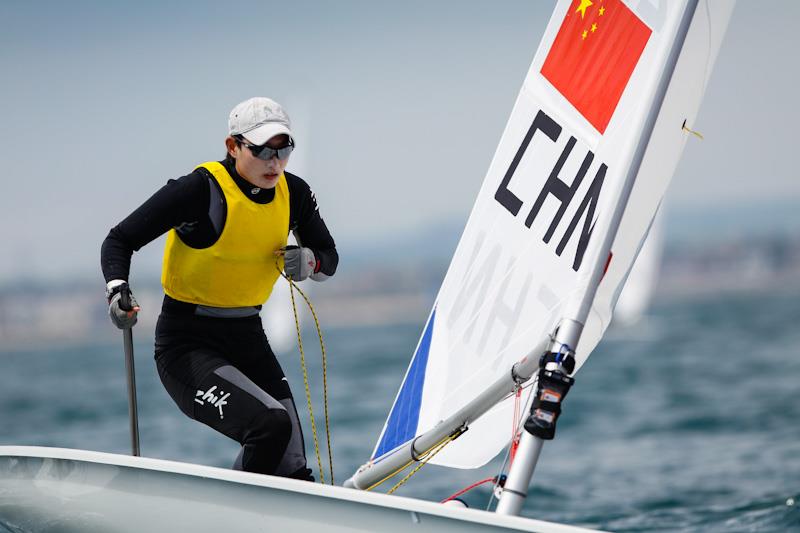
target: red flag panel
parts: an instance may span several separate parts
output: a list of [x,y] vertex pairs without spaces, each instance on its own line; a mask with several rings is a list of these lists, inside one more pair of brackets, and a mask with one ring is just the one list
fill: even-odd
[[541,69],[542,74],[600,133],[604,133],[646,44],[652,32],[621,0],[573,0]]

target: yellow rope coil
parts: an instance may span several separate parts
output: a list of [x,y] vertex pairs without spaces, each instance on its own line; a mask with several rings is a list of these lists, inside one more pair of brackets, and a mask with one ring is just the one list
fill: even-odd
[[[332,449],[330,433],[328,392],[327,377],[327,358],[326,351],[322,335],[320,323],[310,300],[297,285],[289,280],[293,288],[301,295],[308,306],[314,320],[320,343],[322,368],[323,388],[324,415],[326,434],[326,439],[329,461],[331,484],[335,483],[334,479],[333,468]],[[296,326],[299,334],[299,323],[295,308],[295,314]],[[302,352],[302,341],[298,335],[298,341]],[[292,294],[293,308],[294,306],[294,299]]]
[[[295,288],[308,306],[314,320],[320,343],[322,358],[324,412],[331,484],[334,484],[332,451],[330,433],[328,402],[327,377],[327,358],[319,320],[309,299],[290,277],[281,270],[276,259],[276,267],[283,278],[289,283],[291,300],[295,322],[306,396],[311,424],[316,457],[320,474],[320,482],[324,484],[325,480],[315,422],[302,340],[300,324],[294,294]],[[419,464],[391,488],[386,494],[391,494],[404,484],[414,475],[450,442],[454,440],[464,432],[466,428],[459,428],[458,430],[442,439],[422,454],[416,460]],[[366,491],[370,491],[401,472],[414,463],[414,458],[401,467],[366,489]]]
[[320,449],[313,410],[307,369],[305,361],[300,324],[294,294],[295,288],[308,306],[314,319],[320,343],[322,359],[324,414],[330,473],[331,484],[334,484],[332,449],[330,434],[327,381],[327,358],[319,320],[309,299],[290,277],[280,270],[276,259],[276,267],[283,278],[287,280],[290,288],[290,294],[295,322],[306,396],[312,430],[316,458],[320,475],[320,482],[325,484],[325,477],[320,454]]

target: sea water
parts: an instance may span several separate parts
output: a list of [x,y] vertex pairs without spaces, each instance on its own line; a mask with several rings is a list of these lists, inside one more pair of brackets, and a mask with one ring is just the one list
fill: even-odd
[[[629,327],[612,329],[576,377],[576,383],[566,400],[555,440],[545,444],[524,510],[528,517],[617,531],[800,531],[800,432],[800,293],[788,292],[705,296],[658,302],[641,322]],[[58,446],[129,454],[128,413],[121,335],[119,343],[0,352],[0,444]],[[424,316],[419,324],[337,329],[325,332],[335,477],[339,484],[369,457],[419,336]],[[160,385],[152,358],[152,340],[135,330],[139,420],[142,455],[229,468],[239,445],[182,415]],[[436,501],[477,480],[498,474],[503,456],[478,471],[450,470],[427,465],[396,493]],[[297,352],[279,354],[303,418],[309,462],[318,475]],[[326,458],[318,342],[308,330],[305,345],[322,456]],[[485,485],[463,496],[472,508],[492,506],[490,486]]]

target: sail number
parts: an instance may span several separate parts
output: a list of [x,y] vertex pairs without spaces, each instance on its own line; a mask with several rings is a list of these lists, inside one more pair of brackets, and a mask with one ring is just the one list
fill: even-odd
[[[543,242],[549,244],[569,205],[572,201],[586,174],[594,158],[594,153],[589,150],[570,186],[560,178],[559,174],[577,142],[575,136],[571,136],[540,192],[525,220],[526,227],[531,227],[549,194],[560,200],[560,206],[543,237]],[[594,227],[594,215],[608,166],[603,162],[600,166],[578,208],[555,248],[556,255],[560,257],[582,219],[583,221],[572,269],[578,271]],[[537,131],[544,135],[553,142],[557,141],[563,128],[552,118],[540,110],[535,117],[516,153],[495,194],[495,199],[514,216],[518,215],[523,203],[508,187],[521,160]]]

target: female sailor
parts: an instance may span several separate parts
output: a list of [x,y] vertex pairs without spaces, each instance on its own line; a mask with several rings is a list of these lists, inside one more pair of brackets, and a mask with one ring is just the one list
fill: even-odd
[[[165,294],[155,333],[155,359],[160,379],[173,400],[186,415],[241,443],[242,447],[233,467],[240,470],[311,480],[311,472],[306,465],[303,438],[289,385],[264,333],[259,312],[279,276],[279,267],[296,282],[309,278],[320,282],[334,274],[339,260],[335,244],[319,212],[314,195],[305,180],[284,170],[295,144],[288,115],[277,102],[259,96],[238,104],[230,113],[225,160],[202,163],[187,175],[170,181],[110,231],[102,246],[101,259],[111,320],[120,330],[135,325],[139,308],[128,283],[132,253],[168,231],[161,278]],[[288,232],[292,231],[300,246],[287,246]]]

